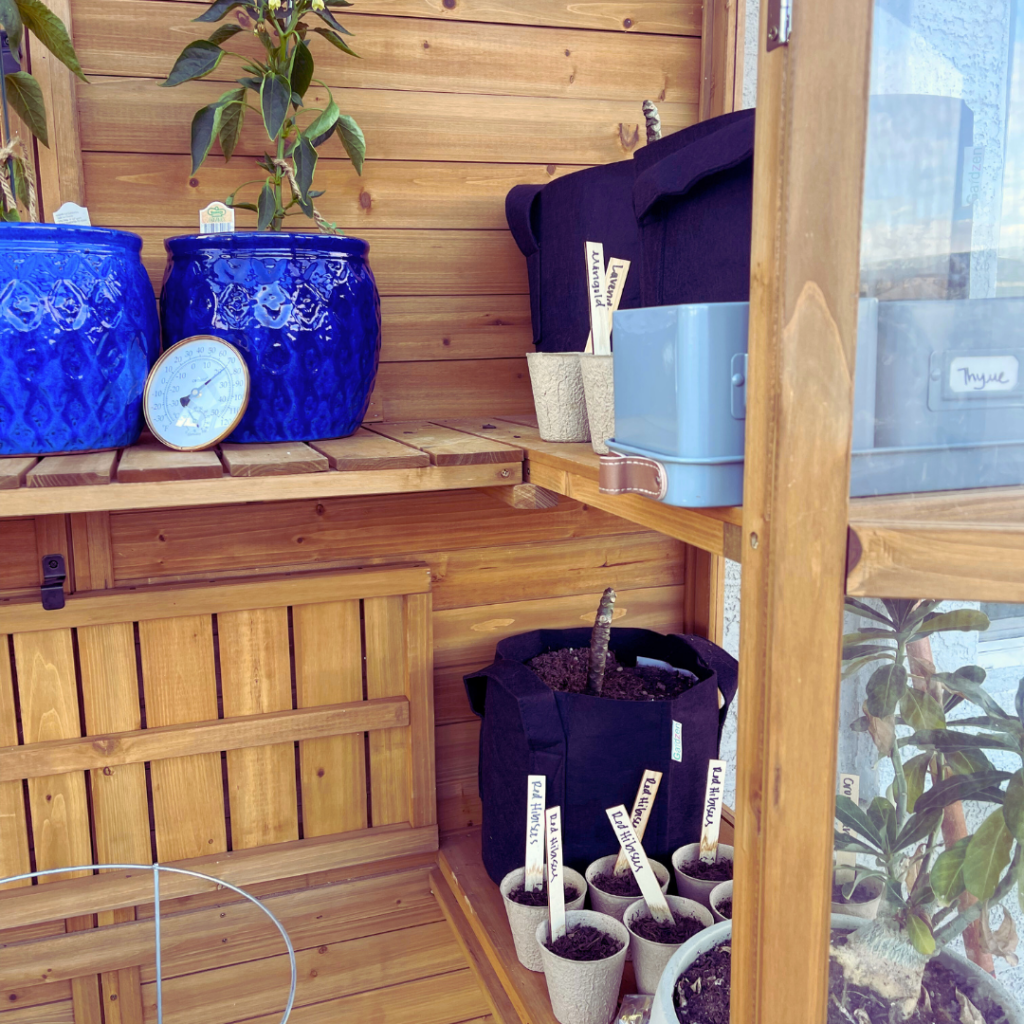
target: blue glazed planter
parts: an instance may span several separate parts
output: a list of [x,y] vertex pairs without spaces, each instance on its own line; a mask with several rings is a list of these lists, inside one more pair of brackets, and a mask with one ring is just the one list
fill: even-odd
[[168,262],[160,299],[164,347],[193,335],[209,333],[231,342],[243,353],[252,379],[248,409],[229,440],[236,442],[289,442],[348,436],[358,427],[365,415],[377,370],[380,346],[380,307],[374,279],[366,258],[369,246],[363,240],[331,235],[239,232],[222,234],[182,236],[165,240]]
[[105,449],[130,445],[139,438],[142,394],[148,370],[159,351],[159,330],[154,292],[140,260],[141,240],[136,234],[113,230],[40,224],[0,223],[0,455],[39,454]]

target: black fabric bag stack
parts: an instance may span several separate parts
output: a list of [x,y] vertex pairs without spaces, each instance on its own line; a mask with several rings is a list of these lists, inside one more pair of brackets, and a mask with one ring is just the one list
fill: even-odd
[[[553,691],[524,663],[545,651],[590,646],[591,629],[539,630],[499,641],[493,665],[464,677],[471,707],[482,719],[478,776],[483,807],[482,833],[483,863],[495,883],[524,861],[527,775],[542,774],[547,778],[547,806],[561,806],[565,863],[582,872],[593,859],[615,852],[616,842],[604,809],[621,803],[630,809],[645,768],[664,774],[643,843],[649,855],[666,863],[676,847],[698,840],[708,761],[717,757],[727,710],[736,690],[737,662],[716,644],[696,636],[666,636],[643,629],[612,628],[610,646],[621,664],[632,665],[638,656],[653,658],[692,672],[699,681],[671,701],[630,701]],[[674,722],[681,732],[680,760],[673,759]]]
[[506,217],[513,236],[527,259],[534,341],[541,352],[582,350],[590,330],[584,252],[585,241],[602,241],[606,258],[626,258],[632,263],[619,308],[625,309],[677,303],[743,301],[749,297],[754,111],[745,110],[695,124],[638,150],[633,159],[575,172],[544,185],[516,185],[506,197]]

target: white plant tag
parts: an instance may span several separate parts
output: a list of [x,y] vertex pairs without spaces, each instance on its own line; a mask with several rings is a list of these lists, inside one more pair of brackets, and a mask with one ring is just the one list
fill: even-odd
[[550,938],[552,943],[566,934],[566,926],[564,896],[564,880],[560,807],[546,809],[547,863],[547,881],[549,916]]
[[641,843],[632,826],[624,805],[608,808],[606,812],[635,877],[642,894],[654,919],[660,922],[672,924],[674,920],[657,878],[644,851]]
[[601,242],[589,242],[585,243],[585,252],[590,312],[591,330],[595,354],[611,354],[609,323],[608,319],[607,290],[603,246]]
[[[610,259],[606,271],[606,284],[605,299],[607,307],[608,325],[610,333],[613,325],[613,314],[619,307],[626,279],[630,265],[630,261],[617,258]],[[590,353],[594,352],[593,341],[593,330],[588,335],[584,353]]]
[[65,202],[53,213],[53,222],[62,225],[91,226],[91,221],[87,207],[81,206],[71,202]]
[[672,748],[671,755],[673,761],[682,762],[682,723],[676,720],[672,720]]
[[[639,840],[643,838],[649,818],[663,773],[652,770],[645,770],[636,796],[631,815],[631,824]],[[629,863],[624,851],[621,848],[613,870],[615,875],[625,875],[629,870]]]
[[525,868],[525,891],[535,891],[543,888],[545,853],[544,818],[546,795],[546,777],[542,775],[528,775]]
[[[850,798],[856,805],[859,801],[859,774],[839,773],[839,793]],[[835,855],[835,864],[842,866],[855,866],[857,862],[856,853],[839,851]],[[853,832],[849,827],[840,824],[838,830],[841,834],[853,837]]]
[[724,787],[724,780],[727,763],[721,760],[710,760],[709,763],[700,842],[700,862],[708,864],[716,863],[717,859]]
[[201,234],[234,232],[235,222],[235,211],[222,202],[214,201],[200,211],[199,220]]

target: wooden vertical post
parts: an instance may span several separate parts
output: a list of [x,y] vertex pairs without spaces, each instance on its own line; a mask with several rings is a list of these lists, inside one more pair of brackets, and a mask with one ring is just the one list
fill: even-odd
[[741,106],[745,15],[745,0],[705,0],[703,14],[701,56],[702,71],[699,102],[699,119],[704,120],[737,110]]
[[731,1019],[738,1024],[788,1024],[795,1019],[814,1024],[825,1020],[838,700],[859,264],[859,236],[867,103],[871,0],[817,0],[794,3],[790,43],[767,53],[763,33],[760,44],[755,163],[744,516],[735,897]]

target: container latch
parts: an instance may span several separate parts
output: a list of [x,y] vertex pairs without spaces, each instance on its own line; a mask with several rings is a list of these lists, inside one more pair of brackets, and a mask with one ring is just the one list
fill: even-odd
[[655,460],[640,456],[625,456],[615,453],[600,456],[599,489],[602,494],[640,494],[660,501],[666,496],[668,487],[667,473],[664,466]]
[[60,554],[47,554],[42,559],[43,581],[40,590],[42,606],[44,610],[58,610],[65,607],[65,600],[63,585],[66,579],[66,567],[64,557]]
[[745,419],[746,407],[746,393],[748,357],[746,353],[738,353],[733,356],[731,362],[731,416],[736,419]]

